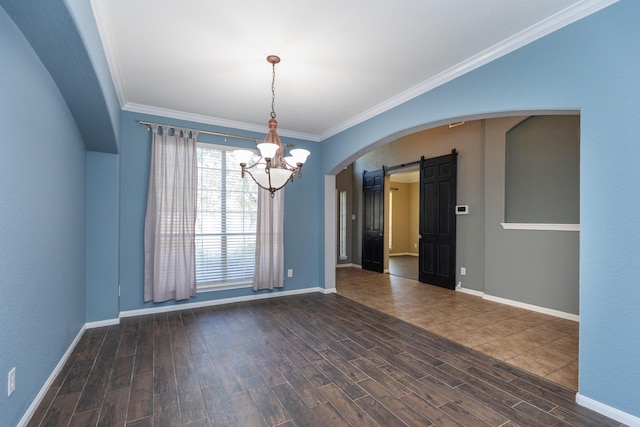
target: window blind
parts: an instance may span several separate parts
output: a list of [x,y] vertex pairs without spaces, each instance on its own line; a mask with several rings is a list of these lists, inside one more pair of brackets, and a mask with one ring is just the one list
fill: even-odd
[[238,162],[234,158],[231,148],[203,144],[198,144],[198,154],[198,207],[196,223],[196,281],[199,286],[211,286],[250,282],[253,278],[255,254],[257,205],[257,186],[249,180],[241,178]]

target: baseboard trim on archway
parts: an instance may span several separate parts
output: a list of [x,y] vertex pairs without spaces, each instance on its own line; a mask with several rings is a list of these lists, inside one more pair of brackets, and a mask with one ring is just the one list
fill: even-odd
[[630,426],[640,426],[640,418],[617,409],[577,393],[576,396],[576,403],[587,408],[620,422]]
[[458,287],[455,289],[459,292],[464,293],[490,301],[528,310],[561,318],[578,322],[580,319],[579,315],[574,314],[539,306],[499,297],[488,295],[481,291],[480,291]]

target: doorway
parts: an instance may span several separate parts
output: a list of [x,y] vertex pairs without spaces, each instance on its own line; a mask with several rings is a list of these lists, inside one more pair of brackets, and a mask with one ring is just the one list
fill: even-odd
[[[382,272],[382,263],[387,267],[383,270],[390,274],[419,280],[420,282],[455,290],[456,246],[456,218],[455,211],[457,188],[457,152],[454,148],[450,154],[428,158],[422,157],[420,161],[370,172],[364,171],[363,176],[364,221],[363,234],[363,269]],[[380,257],[374,265],[370,260],[372,252]],[[371,224],[376,224],[375,233],[371,234]],[[375,238],[377,250],[371,249]]]
[[388,247],[388,272],[392,275],[418,280],[419,264],[419,250],[418,246],[419,226],[419,208],[420,192],[419,180],[420,176],[419,169],[415,169],[389,174],[389,187],[388,191],[389,209],[388,221],[389,227],[387,243]]
[[[505,220],[506,142],[507,132],[529,117],[516,116],[468,122],[464,125],[453,128],[441,127],[404,137],[363,156],[354,162],[354,184],[364,169],[380,167],[380,158],[393,165],[411,162],[423,155],[436,156],[457,146],[462,150],[458,180],[458,202],[468,207],[466,215],[457,217],[458,255],[458,270],[457,282],[461,282],[461,290],[480,290],[491,296],[505,296],[499,292],[504,288],[510,291],[509,300],[526,302],[545,308],[551,307],[554,313],[570,315],[578,311],[571,306],[578,301],[578,247],[579,233],[568,231],[511,231],[501,224]],[[382,284],[395,291],[397,283],[406,283],[392,275],[380,276],[379,280],[387,280]],[[577,362],[567,365],[572,367],[572,381],[577,381]],[[520,274],[525,268],[538,268],[537,274]],[[358,218],[354,224],[355,236],[361,226]],[[356,193],[354,201],[356,207],[361,206],[361,200]],[[371,288],[369,297],[378,296],[379,291]],[[527,300],[517,293],[526,290]],[[573,346],[578,338],[571,338],[570,342]],[[354,240],[354,246],[358,245],[358,240]],[[510,351],[521,350],[511,347]],[[528,283],[535,281],[535,287]],[[575,323],[577,319],[568,316]],[[373,279],[366,278],[367,284]],[[337,279],[345,279],[340,274]],[[544,298],[538,302],[535,298]]]

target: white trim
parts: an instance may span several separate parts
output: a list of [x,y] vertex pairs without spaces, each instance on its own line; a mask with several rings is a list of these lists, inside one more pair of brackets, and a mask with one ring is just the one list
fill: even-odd
[[195,308],[219,305],[245,301],[259,300],[269,298],[318,292],[325,294],[336,293],[336,288],[325,288],[315,287],[300,290],[282,291],[278,291],[268,294],[261,294],[212,300],[194,303],[177,304],[175,305],[134,310],[120,312],[119,318],[86,323],[84,328],[90,329],[107,326],[115,325],[119,324],[121,318],[142,315],[161,313],[175,311],[185,310]]
[[503,229],[508,230],[526,230],[549,231],[580,231],[580,224],[561,224],[539,223],[500,223]]
[[589,398],[576,392],[576,403],[581,406],[585,407],[617,421],[632,427],[635,426],[640,426],[640,418],[617,409],[610,406]]
[[463,288],[460,283],[458,283],[459,287],[456,287],[456,291],[474,296],[482,298],[484,298],[484,292],[466,288]]
[[340,264],[336,264],[336,268],[343,268],[350,267],[354,267],[354,264],[350,263],[344,263]]
[[536,312],[570,320],[574,321],[579,322],[579,316],[571,313],[568,313],[557,310],[551,309],[544,307],[507,299],[484,294],[482,298],[486,300],[521,308]]
[[70,345],[46,381],[17,425],[17,427],[26,427],[29,422],[49,390],[52,384],[62,369],[77,345],[86,329],[86,325],[83,325]]
[[517,301],[494,296],[488,295],[481,291],[465,288],[464,289],[459,281],[456,287],[456,291],[474,296],[479,297],[485,300],[507,305],[557,317],[578,322],[580,321],[579,316],[574,314],[539,306]]
[[318,292],[324,293],[325,289],[318,287],[313,287],[296,290],[284,291],[275,291],[267,293],[220,299],[199,302],[179,304],[125,311],[120,312],[120,318],[177,311],[190,309],[234,303],[266,299],[294,295]]
[[400,256],[411,256],[418,257],[419,255],[418,253],[414,253],[407,252],[403,253],[391,253],[390,252],[389,257]]
[[116,325],[120,323],[119,317],[114,319],[109,319],[100,321],[88,322],[85,325],[85,329],[91,329],[108,326]]
[[[190,113],[140,104],[126,102],[122,107],[123,110],[138,113],[159,116],[181,120],[230,128],[265,134],[267,130],[266,125],[259,125],[197,114]],[[287,130],[278,127],[278,135],[283,136],[311,141],[320,142],[317,135]]]

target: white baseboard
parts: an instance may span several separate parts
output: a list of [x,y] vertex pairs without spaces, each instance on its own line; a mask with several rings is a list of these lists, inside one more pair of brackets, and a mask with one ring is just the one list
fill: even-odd
[[50,388],[52,384],[62,369],[77,345],[84,332],[86,327],[83,325],[70,345],[46,381],[17,425],[17,427],[26,427],[29,422]]
[[579,315],[574,314],[548,308],[525,303],[521,302],[493,296],[484,294],[483,299],[487,300],[500,303],[541,313],[578,322],[580,321]]
[[109,319],[100,321],[88,322],[85,325],[85,329],[90,329],[102,327],[115,325],[119,324],[119,319],[117,318],[115,319]]
[[336,264],[336,268],[345,268],[349,267],[361,269],[362,268],[361,265],[357,264],[349,263],[346,263],[342,264]]
[[238,302],[242,302],[266,299],[271,298],[310,293],[317,292],[325,293],[326,289],[319,287],[315,287],[297,290],[281,291],[236,297],[212,300],[199,302],[179,304],[167,306],[147,308],[120,312],[120,318],[177,311],[181,310],[228,304]]
[[390,257],[401,256],[410,256],[417,257],[420,255],[417,253],[412,253],[407,252],[403,253],[397,253],[389,254]]
[[464,288],[460,286],[458,286],[457,288],[456,286],[456,291],[474,296],[482,298],[484,297],[484,292],[471,289]]
[[580,321],[579,315],[560,311],[517,301],[488,295],[481,291],[464,288],[457,286],[456,291],[479,297],[486,300],[528,310],[561,318],[578,322]]
[[636,427],[640,426],[640,418],[619,410],[617,409],[577,393],[576,396],[576,403],[615,420],[632,427]]
[[342,268],[353,267],[353,264],[351,263],[342,263],[340,264],[336,264],[336,268]]
[[120,312],[119,318],[93,322],[88,322],[85,326],[86,329],[115,325],[119,324],[121,318],[128,317],[177,311],[196,308],[226,304],[238,302],[242,302],[269,298],[318,292],[325,294],[336,293],[336,288],[326,289],[317,287],[298,290],[282,291],[265,294],[250,295],[246,296],[212,300],[194,303],[187,303],[168,306],[156,307],[134,310]]

